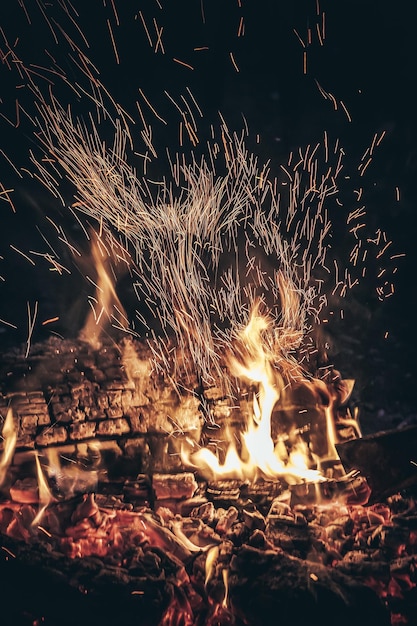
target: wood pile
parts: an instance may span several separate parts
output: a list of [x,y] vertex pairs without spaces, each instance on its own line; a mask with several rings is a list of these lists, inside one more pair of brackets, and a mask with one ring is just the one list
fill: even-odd
[[[74,455],[81,444],[93,441],[105,444],[112,441],[120,454],[135,459],[137,473],[141,471],[173,471],[181,469],[180,452],[184,439],[214,448],[223,461],[231,437],[242,432],[253,411],[252,402],[256,389],[230,377],[224,365],[225,379],[213,379],[210,384],[203,384],[189,367],[186,356],[178,353],[172,348],[167,349],[171,356],[168,367],[159,359],[152,343],[125,337],[119,340],[104,339],[100,349],[80,341],[54,338],[32,346],[28,357],[22,347],[3,355],[0,365],[0,433],[9,405],[13,409],[18,451],[58,447],[64,454]],[[344,381],[333,371],[333,381],[317,390],[308,383],[301,383],[293,387],[291,395],[284,393],[274,409],[271,425],[271,437],[285,439],[285,431],[290,425],[307,434],[313,451],[319,455],[323,452],[323,434],[326,429],[325,410],[331,395],[335,398],[334,417],[340,441],[356,437],[354,419],[343,420],[347,410],[345,401],[349,394],[344,389]]]

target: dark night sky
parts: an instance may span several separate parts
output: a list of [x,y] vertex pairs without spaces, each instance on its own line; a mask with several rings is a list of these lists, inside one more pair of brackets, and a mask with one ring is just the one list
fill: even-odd
[[[88,55],[99,68],[102,81],[129,112],[136,115],[134,105],[140,87],[169,125],[163,126],[150,115],[158,146],[176,150],[178,119],[163,90],[178,98],[189,87],[205,113],[198,132],[203,144],[208,137],[210,123],[217,124],[219,110],[232,130],[241,130],[243,114],[252,133],[248,143],[262,159],[272,159],[272,169],[285,162],[291,149],[322,139],[324,129],[334,141],[339,138],[346,151],[346,168],[355,171],[360,157],[376,133],[387,132],[364,181],[369,219],[388,231],[396,251],[408,254],[396,277],[396,296],[379,306],[364,288],[354,298],[354,303],[371,313],[363,326],[360,317],[354,323],[367,334],[368,343],[359,335],[359,349],[371,350],[368,356],[372,363],[372,349],[380,350],[379,367],[395,378],[399,397],[410,396],[410,382],[394,363],[404,363],[407,376],[415,376],[414,287],[412,278],[416,264],[414,212],[416,202],[415,181],[417,173],[416,136],[416,82],[415,25],[409,12],[410,2],[355,0],[321,1],[318,17],[315,0],[271,1],[229,0],[161,0],[162,11],[155,0],[116,2],[121,26],[116,25],[110,2],[106,8],[101,0],[73,1],[89,43]],[[1,202],[0,267],[0,318],[17,324],[18,330],[0,324],[0,344],[9,345],[26,339],[26,302],[40,301],[40,320],[59,313],[62,323],[54,329],[66,336],[79,328],[89,290],[83,279],[83,268],[72,267],[72,276],[53,276],[45,264],[34,267],[10,249],[10,243],[23,250],[46,249],[38,229],[48,237],[55,233],[43,218],[44,211],[63,224],[66,231],[76,237],[76,228],[69,214],[48,193],[26,176],[20,181],[0,153],[0,182],[7,188],[14,188],[13,200],[18,213],[12,214],[9,204]],[[57,45],[34,0],[25,0],[33,24],[28,25],[17,0],[1,2],[0,25],[11,45],[19,37],[16,52],[29,64],[49,65],[46,48],[73,82],[80,78],[68,56],[69,48],[61,36]],[[16,129],[0,117],[0,148],[19,166],[28,166],[28,150],[37,148],[29,125],[21,114],[21,123]],[[0,113],[15,120],[15,98],[30,109],[31,95],[16,73],[0,65]],[[153,16],[164,29],[163,38],[166,54],[155,54],[148,44],[138,13],[140,9],[151,29]],[[86,112],[86,101],[77,102],[70,90],[56,82],[54,89],[62,103],[70,102],[79,113]],[[340,106],[335,112],[330,101],[321,95],[314,80],[345,103],[353,119],[350,123]],[[306,40],[308,27],[312,28],[312,41],[307,50],[307,74],[303,74],[303,50],[293,30]],[[112,22],[121,64],[116,64],[107,29],[107,17]],[[326,37],[321,47],[315,29],[325,11]],[[48,15],[63,24],[57,1],[47,4]],[[54,242],[65,263],[73,263],[66,250]],[[68,21],[65,26],[81,46],[82,40]],[[236,37],[240,18],[244,18],[245,36]],[[194,65],[192,71],[172,61],[173,57]],[[387,329],[393,342],[378,348]],[[73,307],[75,293],[81,294],[81,308]],[[35,330],[34,339],[46,336],[39,325]],[[238,64],[239,72],[232,66],[230,51]],[[259,146],[253,141],[258,133],[262,137]],[[62,188],[71,202],[71,189]],[[400,188],[400,202],[396,200],[396,187]],[[1,49],[5,51],[4,39],[0,35]],[[192,50],[205,45],[209,50]]]

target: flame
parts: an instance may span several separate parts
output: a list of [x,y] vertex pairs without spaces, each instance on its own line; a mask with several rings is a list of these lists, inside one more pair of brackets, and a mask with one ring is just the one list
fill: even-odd
[[176,584],[173,588],[173,595],[169,605],[165,611],[159,624],[159,626],[194,626],[195,624],[194,614],[189,601],[184,590]]
[[229,570],[225,568],[223,569],[222,570],[222,575],[224,587],[224,597],[222,603],[222,607],[224,608],[228,608],[229,585]]
[[3,454],[0,460],[0,488],[3,484],[6,477],[8,468],[12,461],[17,439],[17,434],[14,422],[13,413],[12,409],[9,408],[5,419],[2,432],[3,442]]
[[[274,442],[271,436],[271,418],[274,407],[285,387],[284,379],[280,372],[273,364],[275,357],[269,339],[271,335],[271,322],[266,316],[259,314],[259,304],[253,308],[248,324],[239,335],[235,353],[229,356],[229,365],[231,373],[238,378],[258,386],[258,392],[253,395],[252,415],[248,420],[245,431],[241,437],[242,450],[240,455],[233,440],[229,443],[224,463],[220,463],[219,458],[207,447],[190,454],[183,450],[182,455],[183,462],[198,468],[203,473],[215,478],[246,479],[254,480],[259,474],[272,479],[283,475],[290,484],[305,481],[319,481],[324,479],[316,469],[309,469],[309,457],[307,447],[304,441],[293,433],[294,442],[291,451],[287,452],[281,441]],[[332,443],[332,454],[335,448]]]
[[47,507],[54,499],[49,488],[48,484],[42,469],[39,458],[39,454],[35,453],[35,457],[37,476],[38,483],[39,503],[39,510],[32,522],[31,526],[37,526],[40,522]]
[[[97,273],[97,281],[92,283],[96,286],[96,297],[89,300],[91,308],[83,328],[80,332],[80,339],[89,343],[93,348],[98,349],[100,346],[100,335],[103,329],[104,324],[102,320],[103,314],[110,322],[115,321],[119,327],[125,328],[128,323],[123,307],[116,292],[115,285],[115,278],[110,274],[109,263],[109,254],[102,241],[97,234],[93,233],[92,236],[91,253],[93,262]],[[113,308],[116,311],[117,315],[111,312]]]

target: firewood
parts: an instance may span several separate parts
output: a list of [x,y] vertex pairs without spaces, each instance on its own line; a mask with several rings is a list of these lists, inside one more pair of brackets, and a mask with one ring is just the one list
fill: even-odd
[[337,450],[346,471],[359,470],[366,478],[371,489],[370,503],[382,501],[389,496],[409,487],[417,484],[417,426],[397,430],[393,430],[367,436],[336,445]]

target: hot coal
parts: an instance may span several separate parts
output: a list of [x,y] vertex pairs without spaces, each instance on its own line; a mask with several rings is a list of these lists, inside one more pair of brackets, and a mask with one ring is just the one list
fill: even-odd
[[[273,624],[279,614],[282,623],[300,625],[305,623],[378,625],[404,623],[413,624],[417,576],[417,507],[413,494],[399,494],[383,503],[367,506],[339,502],[292,503],[292,493],[281,486],[281,492],[273,501],[267,512],[253,500],[239,498],[222,507],[201,494],[176,502],[184,507],[182,514],[166,506],[154,510],[128,501],[132,493],[85,495],[49,504],[39,525],[32,525],[39,507],[3,500],[0,509],[0,567],[3,581],[1,591],[6,624],[35,624],[37,619],[50,626],[61,624],[136,624],[140,614],[140,624],[231,624],[253,626]],[[140,476],[135,487],[143,496],[151,483],[148,477]],[[11,602],[12,592],[19,595],[19,602]],[[226,487],[229,493],[231,485],[220,482],[217,488]]]

